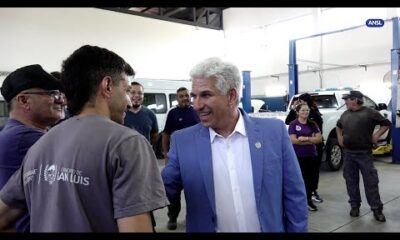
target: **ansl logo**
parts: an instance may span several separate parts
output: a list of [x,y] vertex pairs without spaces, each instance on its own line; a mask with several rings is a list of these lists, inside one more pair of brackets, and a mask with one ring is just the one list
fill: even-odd
[[384,25],[384,20],[382,19],[370,19],[366,20],[366,26],[369,27],[383,27]]

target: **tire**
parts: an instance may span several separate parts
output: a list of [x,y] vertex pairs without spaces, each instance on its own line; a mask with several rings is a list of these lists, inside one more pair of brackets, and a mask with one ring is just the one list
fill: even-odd
[[337,139],[335,138],[331,138],[330,140],[329,138],[326,148],[326,161],[328,166],[331,171],[336,171],[340,169],[343,164],[343,150],[340,146]]

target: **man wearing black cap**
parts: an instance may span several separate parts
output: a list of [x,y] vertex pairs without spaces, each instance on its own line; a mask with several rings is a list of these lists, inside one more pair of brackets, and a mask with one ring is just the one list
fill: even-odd
[[[62,87],[61,83],[54,78],[39,65],[30,65],[17,69],[6,77],[1,88],[1,92],[9,106],[10,117],[0,134],[0,190],[5,185],[13,173],[19,168],[26,153],[31,146],[47,131],[49,127],[55,124],[63,115],[64,100],[63,95],[60,91]],[[17,232],[29,232],[29,215],[27,214],[20,218],[16,225]]]
[[[346,185],[349,198],[349,202],[351,206],[350,216],[355,217],[359,217],[359,210],[361,203],[361,199],[359,187],[359,171],[363,178],[366,197],[369,205],[374,214],[375,219],[380,222],[385,222],[386,218],[382,212],[383,206],[380,197],[378,185],[379,181],[377,171],[373,164],[372,149],[374,144],[377,144],[379,137],[387,131],[391,125],[390,121],[386,119],[376,110],[363,106],[363,94],[359,91],[350,91],[350,93],[343,96],[347,109],[341,116],[336,125],[336,131],[338,139],[340,145],[344,147],[344,164],[343,175],[346,181]],[[379,130],[374,133],[375,125],[380,125]]]

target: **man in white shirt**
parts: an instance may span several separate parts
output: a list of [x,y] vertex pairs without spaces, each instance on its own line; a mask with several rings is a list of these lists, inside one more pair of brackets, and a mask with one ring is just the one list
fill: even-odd
[[250,118],[243,110],[238,108],[240,91],[242,86],[238,68],[217,58],[205,59],[191,70],[193,104],[202,124],[174,132],[171,137],[171,143],[168,155],[169,161],[162,174],[168,198],[172,201],[178,198],[181,190],[184,190],[187,208],[186,231],[191,232],[306,232],[308,215],[305,188],[298,162],[291,143],[284,123],[275,119]]

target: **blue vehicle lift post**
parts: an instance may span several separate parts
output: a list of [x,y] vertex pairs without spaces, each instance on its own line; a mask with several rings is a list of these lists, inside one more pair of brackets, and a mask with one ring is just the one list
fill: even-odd
[[291,99],[293,95],[297,94],[298,92],[298,66],[296,60],[296,40],[290,40],[289,45],[289,66],[288,64],[289,72],[289,91],[288,95],[289,99]]
[[251,102],[251,84],[250,71],[242,71],[243,85],[243,95],[242,100],[243,108],[245,112],[249,113],[252,111]]
[[393,48],[391,51],[391,67],[392,79],[391,77],[392,83],[391,87],[392,93],[391,103],[392,113],[392,163],[400,164],[400,128],[396,128],[396,121],[397,107],[398,109],[397,102],[398,88],[400,63],[399,59],[400,55],[400,41],[399,18],[395,17],[392,22],[393,24]]

